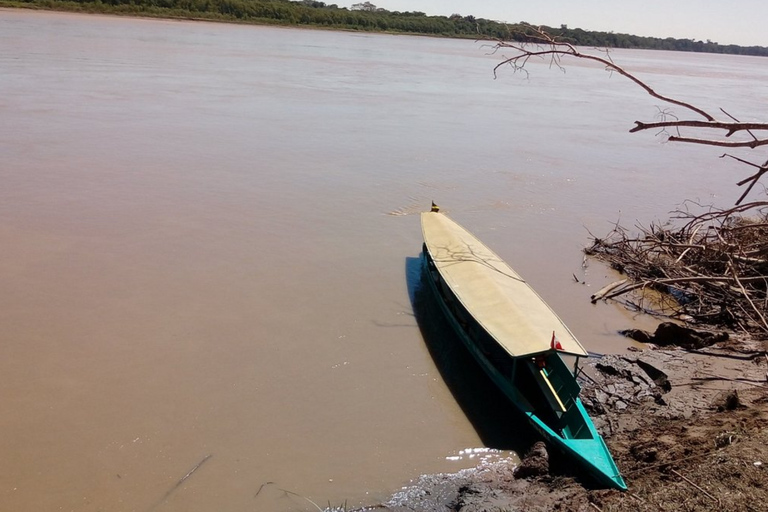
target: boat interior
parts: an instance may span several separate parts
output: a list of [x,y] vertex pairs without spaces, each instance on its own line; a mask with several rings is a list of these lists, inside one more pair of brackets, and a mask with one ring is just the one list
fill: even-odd
[[590,439],[592,435],[576,403],[580,389],[572,373],[559,354],[554,351],[531,358],[519,358],[515,360],[515,369],[512,383],[522,396],[529,411],[535,413],[539,419],[562,437],[568,439]]
[[464,335],[467,346],[493,375],[494,379],[526,413],[532,413],[553,431],[565,439],[590,439],[592,435],[576,403],[580,388],[571,370],[556,350],[534,355],[515,358],[505,351],[473,318],[441,278],[434,266],[425,247],[424,254],[432,283],[449,313],[450,320]]

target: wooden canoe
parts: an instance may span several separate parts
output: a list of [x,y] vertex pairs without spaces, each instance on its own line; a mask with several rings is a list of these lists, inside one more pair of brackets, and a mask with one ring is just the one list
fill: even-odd
[[422,214],[421,218],[424,241],[422,261],[426,279],[448,320],[474,358],[519,411],[550,446],[577,462],[592,480],[603,486],[626,490],[626,485],[619,472],[602,437],[598,434],[579,397],[580,387],[573,372],[562,357],[575,358],[574,371],[580,358],[589,354],[562,321],[525,280],[491,250],[465,229],[445,215],[434,210]]

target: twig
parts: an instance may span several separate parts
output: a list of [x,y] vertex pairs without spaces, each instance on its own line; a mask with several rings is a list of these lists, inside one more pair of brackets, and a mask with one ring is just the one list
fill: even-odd
[[737,274],[733,265],[731,261],[730,269],[735,281],[741,290],[742,293],[750,305],[762,322],[764,330],[768,331],[768,323],[762,313],[757,307],[751,299],[748,294]]
[[174,486],[167,491],[161,500],[159,500],[156,504],[152,506],[149,510],[154,510],[168,499],[174,491],[175,491],[188,479],[206,462],[212,457],[212,454],[207,455],[191,469],[181,478],[177,482]]
[[[316,503],[310,499],[295,492],[284,489],[278,487],[277,489],[287,495],[294,496],[302,499],[306,501],[312,505],[320,512],[324,512],[322,508]],[[254,498],[258,496],[264,487],[271,485],[276,485],[275,482],[269,482],[262,484],[259,489],[254,496]]]
[[705,490],[686,477],[681,474],[677,471],[673,469],[669,470],[692,486],[697,489],[712,500],[716,502],[720,501]]
[[[688,244],[690,245],[692,244],[695,237],[701,227],[700,225],[696,227],[696,228],[691,235]],[[688,252],[690,251],[691,247],[688,247],[682,252],[675,262],[675,263],[679,263]]]
[[614,63],[610,60],[593,55],[581,53],[571,44],[556,40],[544,31],[531,26],[525,27],[533,32],[532,37],[537,40],[538,51],[528,48],[526,43],[517,43],[498,41],[496,49],[511,48],[521,53],[510,58],[505,59],[494,67],[494,76],[503,65],[510,65],[516,70],[523,69],[529,57],[551,57],[572,56],[600,63],[608,70],[619,74],[627,78],[646,91],[649,95],[667,103],[680,106],[690,110],[702,116],[708,121],[714,122],[715,118],[703,110],[688,103],[661,95],[644,82]]

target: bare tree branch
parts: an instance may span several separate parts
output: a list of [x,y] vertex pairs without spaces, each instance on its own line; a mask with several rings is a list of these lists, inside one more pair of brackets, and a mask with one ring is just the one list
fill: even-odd
[[[570,43],[559,41],[539,28],[526,26],[532,32],[525,34],[530,38],[531,43],[521,43],[505,41],[498,41],[495,47],[497,51],[504,48],[510,48],[516,50],[518,54],[505,59],[494,67],[494,75],[496,76],[498,70],[505,65],[510,65],[516,70],[523,68],[529,57],[538,57],[549,56],[559,67],[559,58],[563,56],[569,56],[601,63],[607,70],[618,73],[632,81],[643,89],[650,95],[665,102],[683,107],[700,115],[709,121],[715,121],[714,117],[703,110],[688,103],[669,97],[661,95],[647,84],[615,63],[610,59],[580,52]],[[533,45],[535,50],[529,49]]]
[[681,142],[721,147],[738,148],[756,148],[756,147],[768,145],[768,139],[738,142],[722,141],[710,139],[704,139],[676,136],[671,136],[667,139],[671,142]]
[[[493,51],[512,50],[513,56],[503,58],[493,69],[495,78],[502,67],[509,66],[516,72],[520,71],[529,74],[525,68],[531,58],[548,59],[551,67],[557,67],[563,71],[562,58],[571,57],[599,63],[609,72],[620,74],[640,87],[651,96],[667,104],[681,107],[705,119],[681,119],[665,109],[658,108],[661,121],[653,122],[635,121],[635,126],[630,129],[630,133],[652,129],[661,130],[657,133],[667,135],[666,141],[719,147],[755,149],[759,147],[768,146],[768,134],[758,137],[755,133],[768,132],[768,123],[742,122],[721,107],[720,112],[729,120],[718,120],[707,111],[690,103],[660,94],[646,83],[614,62],[606,49],[603,56],[583,52],[567,41],[560,40],[537,27],[524,25],[523,42],[498,40]],[[740,205],[753,189],[754,185],[768,172],[768,162],[762,166],[736,157],[731,157],[740,162],[757,168],[758,172],[739,182],[739,186],[750,184],[735,204]],[[680,128],[691,128],[711,133],[718,132],[713,138],[680,134]],[[749,140],[724,140],[739,132],[746,132],[752,138]],[[667,129],[674,129],[676,134],[672,135],[667,133]]]
[[650,129],[672,127],[690,127],[710,129],[720,129],[728,131],[724,137],[729,137],[733,134],[739,131],[764,130],[768,130],[768,123],[750,123],[711,121],[683,120],[679,121],[668,121],[649,123],[639,121],[635,121],[636,126],[629,130],[631,134],[640,131]]

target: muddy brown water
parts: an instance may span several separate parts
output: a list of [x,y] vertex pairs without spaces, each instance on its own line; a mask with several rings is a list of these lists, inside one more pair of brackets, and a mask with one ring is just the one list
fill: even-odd
[[[663,144],[651,134],[627,134],[633,120],[654,118],[656,103],[627,82],[580,63],[568,64],[566,74],[532,62],[529,79],[506,70],[494,81],[491,70],[500,57],[471,41],[0,10],[0,454],[0,510],[296,510],[313,506],[282,488],[321,503],[376,503],[420,474],[460,470],[483,458],[509,455],[483,451],[484,443],[503,444],[517,429],[475,407],[490,394],[462,353],[440,343],[451,336],[417,324],[412,299],[418,300],[419,213],[434,199],[523,274],[592,352],[611,352],[627,345],[614,331],[645,323],[610,305],[589,305],[588,296],[614,277],[594,262],[583,270],[580,248],[619,219],[627,225],[664,217],[685,198],[728,205],[739,195],[732,183],[746,174],[734,163],[715,159],[720,151]],[[764,59],[617,50],[612,56],[665,92],[726,110],[747,122],[768,97]],[[210,454],[210,458],[179,485],[180,480]]]

